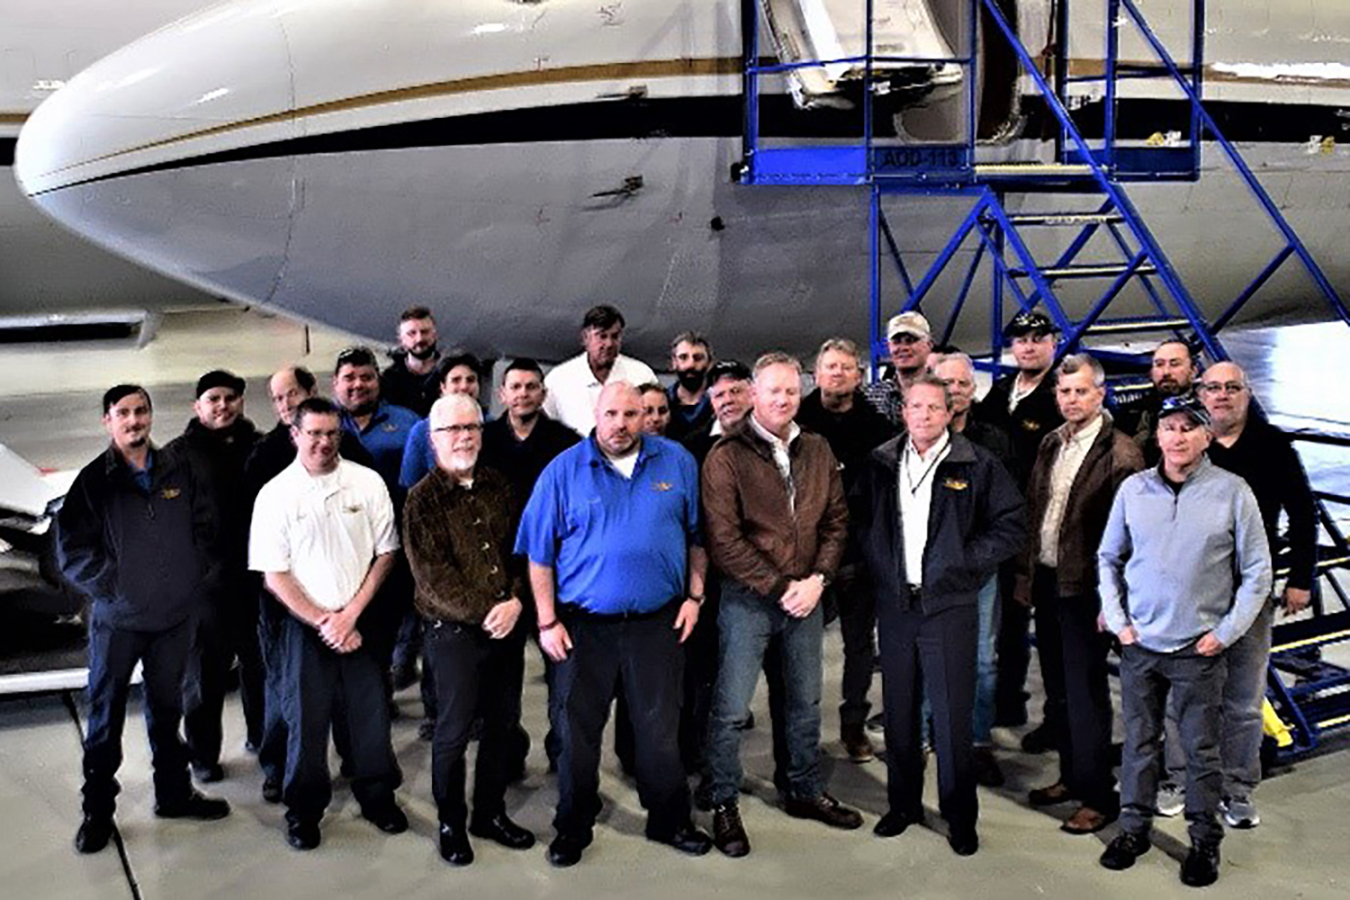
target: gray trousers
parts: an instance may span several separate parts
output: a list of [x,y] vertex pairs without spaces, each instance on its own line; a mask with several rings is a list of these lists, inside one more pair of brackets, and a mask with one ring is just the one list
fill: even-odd
[[[1220,745],[1223,775],[1222,796],[1229,800],[1248,801],[1261,781],[1260,753],[1263,740],[1262,707],[1266,690],[1268,662],[1272,641],[1273,604],[1268,602],[1247,633],[1226,650],[1227,672],[1222,698],[1223,720]],[[1164,749],[1168,784],[1183,784],[1186,762],[1184,748],[1176,723],[1177,717],[1173,704],[1169,702]]]
[[1193,644],[1173,653],[1158,653],[1134,644],[1123,647],[1120,670],[1121,704],[1125,728],[1125,739],[1120,776],[1122,810],[1119,823],[1126,834],[1147,835],[1151,829],[1159,780],[1165,709],[1170,699],[1177,713],[1180,744],[1186,751],[1186,818],[1192,843],[1217,846],[1224,834],[1218,815],[1223,778],[1219,745],[1222,723],[1222,699],[1226,669],[1224,654],[1211,657],[1199,656]]

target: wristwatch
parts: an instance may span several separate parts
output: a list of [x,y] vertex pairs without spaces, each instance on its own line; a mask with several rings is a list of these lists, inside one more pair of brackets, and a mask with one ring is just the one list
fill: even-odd
[[829,587],[833,580],[823,572],[812,573],[819,578],[823,589]]

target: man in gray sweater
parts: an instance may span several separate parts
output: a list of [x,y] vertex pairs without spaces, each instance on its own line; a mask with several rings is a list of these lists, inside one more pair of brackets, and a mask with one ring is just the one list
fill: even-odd
[[1222,827],[1217,819],[1223,777],[1219,751],[1226,650],[1247,632],[1269,594],[1272,577],[1271,557],[1257,501],[1244,480],[1211,464],[1205,453],[1212,438],[1209,414],[1202,404],[1190,397],[1165,398],[1157,417],[1161,464],[1127,478],[1116,495],[1097,556],[1104,623],[1122,644],[1120,674],[1125,743],[1121,769],[1121,832],[1101,856],[1103,867],[1126,870],[1151,846],[1150,833],[1157,789],[1164,713],[1170,691],[1187,757],[1186,817],[1193,847],[1181,868],[1181,880],[1189,886],[1205,886],[1217,880]]

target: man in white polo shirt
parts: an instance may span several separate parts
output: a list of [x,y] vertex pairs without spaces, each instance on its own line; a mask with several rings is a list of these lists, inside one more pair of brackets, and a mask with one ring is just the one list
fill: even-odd
[[625,381],[634,386],[658,381],[652,369],[644,363],[620,353],[625,321],[619,310],[610,305],[599,305],[590,309],[583,318],[581,337],[584,352],[554,367],[545,378],[546,396],[544,411],[549,417],[561,422],[586,437],[596,425],[595,410],[602,389],[609,382]]
[[287,808],[287,842],[297,850],[310,850],[320,844],[319,822],[332,796],[327,750],[335,705],[344,707],[350,728],[352,788],[365,818],[388,834],[405,832],[408,822],[393,796],[401,777],[391,746],[388,708],[379,664],[364,644],[358,623],[391,569],[399,545],[390,494],[376,471],[342,460],[337,451],[342,432],[339,410],[328,401],[313,397],[300,403],[290,432],[297,448],[297,460],[262,488],[254,507],[249,548],[250,568],[263,573],[267,589],[290,611],[280,638],[284,659],[283,707],[289,733],[283,795]]

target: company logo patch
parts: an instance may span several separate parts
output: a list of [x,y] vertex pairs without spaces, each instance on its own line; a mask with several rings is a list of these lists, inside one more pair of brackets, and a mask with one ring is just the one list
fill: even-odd
[[384,432],[391,433],[399,431],[399,426],[395,423],[389,422],[391,423],[385,423],[382,427]]
[[949,477],[944,480],[943,487],[951,490],[960,491],[966,490],[969,486],[969,482],[965,480]]
[[181,489],[168,487],[162,489],[161,494],[163,500],[171,500],[176,498],[181,495]]
[[665,481],[658,481],[653,483],[654,490],[661,492],[666,492],[673,489],[673,484]]
[[1024,431],[1033,432],[1041,430],[1041,423],[1030,419],[1026,419],[1019,422]]

